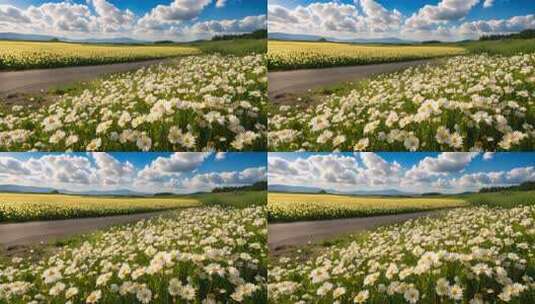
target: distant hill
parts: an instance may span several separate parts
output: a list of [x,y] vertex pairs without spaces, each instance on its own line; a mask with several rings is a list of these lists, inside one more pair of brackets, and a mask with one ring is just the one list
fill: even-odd
[[139,196],[141,197],[152,196],[152,194],[137,192],[126,189],[122,189],[110,191],[78,191],[80,192],[65,190],[61,190],[52,188],[44,187],[34,187],[30,186],[14,185],[7,184],[5,185],[0,185],[0,192],[17,193],[21,193],[50,194],[54,193],[63,194],[77,195],[92,196]]
[[0,33],[0,40],[28,41],[60,41],[65,42],[88,43],[99,43],[122,44],[144,44],[149,42],[137,40],[125,37],[113,38],[100,38],[78,39],[71,39],[63,37],[59,37],[47,35],[42,35],[26,34],[7,32],[3,32],[5,33]]
[[58,190],[52,188],[38,187],[27,186],[15,185],[11,185],[7,184],[9,185],[0,185],[0,192],[19,193],[52,193],[57,191]]
[[125,37],[120,37],[118,38],[114,38],[104,39],[106,38],[98,39],[94,39],[74,40],[70,40],[68,39],[64,41],[72,42],[93,43],[99,43],[120,44],[146,44],[151,42],[133,39]]
[[419,194],[405,192],[393,189],[378,190],[366,191],[341,191],[317,188],[317,187],[292,186],[282,185],[269,185],[269,191],[273,192],[296,193],[305,193],[316,194],[323,193],[343,195],[369,196],[416,196]]
[[19,40],[40,41],[50,41],[57,38],[57,37],[45,35],[24,34],[15,33],[9,32],[2,32],[4,33],[0,33],[0,39],[3,40]]
[[376,43],[389,44],[414,44],[419,42],[406,40],[392,37],[385,38],[365,39],[341,39],[330,37],[326,37],[315,35],[292,34],[286,33],[269,33],[268,38],[270,39],[281,40],[304,41],[317,41],[340,42],[351,43],[372,44]]
[[325,190],[322,189],[313,187],[290,186],[284,185],[268,185],[268,190],[272,192],[278,192],[299,193],[319,193]]
[[59,190],[60,193],[65,194],[79,195],[88,196],[121,196],[140,197],[144,197],[153,196],[153,194],[132,191],[127,189],[117,189],[119,190],[107,191],[89,191],[75,192],[63,190]]

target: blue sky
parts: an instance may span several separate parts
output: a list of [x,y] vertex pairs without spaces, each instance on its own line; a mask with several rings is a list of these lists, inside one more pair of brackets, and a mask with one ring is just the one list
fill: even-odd
[[446,0],[355,0],[271,0],[269,4],[269,29],[273,32],[284,32],[298,34],[313,34],[341,38],[378,38],[392,37],[415,40],[439,39],[444,40],[459,40],[467,38],[476,38],[482,35],[498,33],[516,32],[523,29],[535,27],[535,1],[529,0],[468,0],[462,1]]
[[270,184],[284,184],[298,186],[312,186],[343,191],[393,189],[409,192],[424,192],[437,191],[449,193],[479,190],[481,187],[511,185],[526,181],[535,180],[535,153],[270,153],[268,159],[268,174]]
[[[493,6],[489,9],[483,7],[483,1],[482,1],[470,11],[466,19],[470,21],[484,19],[501,19],[519,15],[530,14],[535,13],[535,1],[531,0],[495,0]],[[386,9],[391,10],[396,9],[405,15],[411,15],[426,5],[436,5],[442,1],[438,0],[431,1],[427,0],[379,0],[378,2],[383,5]],[[328,3],[333,1],[327,0],[320,1],[314,0],[269,0],[270,5],[276,4],[291,8],[294,8],[300,5],[303,6],[307,6],[314,3]],[[341,0],[340,3],[349,4],[354,4],[354,0]]]
[[128,189],[150,193],[166,191],[181,193],[187,193],[201,191],[208,191],[216,187],[242,185],[247,185],[265,179],[267,153],[0,153],[0,184],[13,184],[85,191],[86,190],[107,190]]
[[[217,8],[215,2],[212,2],[203,12],[198,19],[201,20],[209,20],[232,19],[243,18],[244,16],[261,15],[266,13],[267,0],[228,0],[224,10]],[[149,12],[158,5],[169,5],[172,1],[166,0],[109,0],[113,5],[122,10],[128,9],[137,15],[141,16]],[[28,8],[30,5],[37,6],[48,3],[58,3],[65,2],[62,0],[0,0],[0,4],[9,4],[21,8]],[[73,0],[72,3],[84,4],[88,3],[84,0]]]
[[200,39],[208,39],[215,35],[250,32],[260,28],[266,28],[266,20],[267,0],[151,0],[147,1],[101,0],[0,0],[0,31],[6,31],[33,34],[45,34],[66,37],[72,39],[95,38],[109,38],[126,37],[147,40],[169,39],[179,41],[184,41]]

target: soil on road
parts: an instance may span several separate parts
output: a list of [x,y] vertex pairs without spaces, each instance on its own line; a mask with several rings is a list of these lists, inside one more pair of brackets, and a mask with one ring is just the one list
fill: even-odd
[[22,247],[51,242],[55,240],[62,239],[72,236],[106,228],[114,225],[131,223],[161,215],[170,211],[159,212],[147,213],[119,216],[115,216],[92,218],[75,219],[51,221],[41,221],[24,223],[4,224],[0,224],[0,245],[8,252],[19,249]]
[[403,62],[343,67],[316,69],[307,69],[290,71],[272,72],[268,73],[269,87],[269,96],[272,101],[276,102],[280,99],[284,99],[285,95],[303,93],[318,88],[345,82],[361,80],[374,75],[393,72],[416,66],[432,63],[436,59],[422,60]]
[[413,219],[422,217],[438,215],[441,211],[430,211],[428,212],[423,212],[371,217],[316,221],[274,224],[269,224],[268,229],[268,246],[271,254],[276,254],[292,247],[307,245],[309,243],[316,243],[327,240],[336,238],[346,234],[350,234],[373,229],[383,225],[401,223]]
[[125,63],[76,67],[71,67],[52,69],[30,70],[22,71],[0,72],[0,95],[6,96],[10,94],[21,93],[37,93],[55,86],[59,86],[66,85],[82,81],[88,81],[104,75],[112,73],[125,72],[164,62],[171,59],[158,59],[153,60]]

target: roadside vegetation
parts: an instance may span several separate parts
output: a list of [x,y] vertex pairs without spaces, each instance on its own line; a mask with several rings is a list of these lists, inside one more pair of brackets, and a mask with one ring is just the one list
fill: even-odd
[[349,237],[339,242],[331,242],[329,246],[310,256],[310,251],[297,251],[296,256],[270,259],[269,276],[269,302],[278,304],[293,303],[468,303],[510,303],[519,304],[535,302],[535,292],[533,234],[535,227],[535,206],[507,208],[476,207],[450,210],[439,217],[426,217],[399,224],[382,227],[364,234]]
[[271,151],[332,151],[336,150],[349,151],[529,151],[534,149],[535,128],[532,123],[535,116],[534,98],[535,78],[535,53],[513,56],[491,55],[484,54],[452,57],[439,64],[409,68],[396,73],[380,75],[347,88],[340,86],[332,93],[327,92],[316,98],[313,104],[297,101],[294,106],[283,105],[271,107],[269,125],[269,146]]
[[0,303],[20,304],[25,303],[94,303],[105,304],[138,303],[243,303],[248,304],[267,303],[267,237],[265,211],[263,207],[235,208],[206,207],[176,211],[168,215],[127,225],[122,225],[82,236],[58,248],[52,253],[48,252],[41,257],[0,259]]

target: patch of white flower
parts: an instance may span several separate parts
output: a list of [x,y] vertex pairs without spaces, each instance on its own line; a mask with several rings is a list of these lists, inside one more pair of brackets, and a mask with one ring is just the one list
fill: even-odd
[[455,57],[443,63],[408,69],[401,72],[379,76],[344,96],[328,96],[318,105],[309,107],[289,106],[280,106],[269,122],[269,146],[271,151],[334,151],[460,151],[535,150],[535,53],[510,57],[481,55]]
[[366,236],[341,245],[335,245],[315,256],[294,260],[283,257],[270,266],[268,280],[270,303],[472,303],[530,303],[535,294],[534,260],[535,248],[535,206],[507,209],[475,207],[452,210],[439,217],[424,218],[377,229]]
[[185,210],[157,218],[117,227],[89,237],[83,244],[61,248],[57,254],[37,260],[15,258],[9,262],[0,265],[0,303],[229,303],[258,303],[265,302],[267,291],[266,281],[267,271],[267,230],[264,207],[252,207],[244,209],[226,209],[215,207]]
[[264,55],[253,55],[241,57],[216,55],[182,57],[168,64],[161,64],[128,73],[117,74],[95,83],[81,93],[64,95],[55,103],[39,108],[15,106],[10,109],[0,111],[0,150],[13,151],[146,151],[265,150],[267,118],[266,110],[267,78]]

